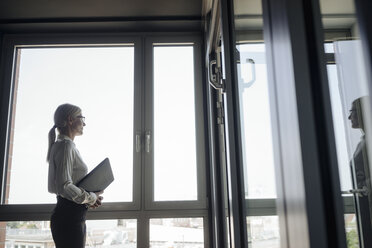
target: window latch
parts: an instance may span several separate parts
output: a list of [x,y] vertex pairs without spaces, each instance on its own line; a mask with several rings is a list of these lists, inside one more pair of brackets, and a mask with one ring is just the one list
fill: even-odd
[[141,151],[141,132],[138,131],[136,134],[136,151],[137,153]]
[[221,53],[217,53],[213,52],[209,55],[209,69],[208,67],[209,74],[208,72],[209,78],[209,84],[215,89],[224,91],[224,82],[222,79],[221,71],[221,67],[219,61],[217,57]]
[[151,138],[151,133],[150,131],[146,131],[145,138],[146,139],[145,143],[146,141],[145,146],[145,150],[148,154],[150,152]]
[[351,189],[347,191],[342,191],[342,194],[353,194],[359,196],[359,197],[368,196],[369,191],[367,187],[365,186],[362,187],[364,188],[352,189]]

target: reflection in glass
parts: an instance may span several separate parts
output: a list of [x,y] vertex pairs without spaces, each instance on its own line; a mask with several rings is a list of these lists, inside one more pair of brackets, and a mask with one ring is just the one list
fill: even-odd
[[53,126],[53,114],[58,105],[68,102],[80,106],[86,119],[85,134],[81,137],[76,137],[75,142],[90,171],[106,157],[109,157],[116,179],[105,192],[104,196],[106,202],[132,202],[133,180],[133,134],[134,68],[134,49],[132,45],[120,47],[40,48],[19,48],[16,62],[14,86],[14,99],[12,107],[13,119],[10,124],[7,183],[9,192],[6,197],[6,203],[15,204],[52,203],[56,202],[55,195],[49,194],[47,190],[47,166],[46,159],[48,130]]
[[[238,86],[239,94],[240,126],[244,179],[244,184],[246,204],[248,200],[253,202],[261,199],[276,198],[276,190],[274,164],[273,129],[271,125],[271,111],[266,61],[266,53],[263,34],[262,2],[259,0],[245,0],[247,1],[234,0],[234,19],[236,39],[236,58]],[[250,217],[246,217],[249,247],[263,247],[267,248],[274,247],[280,247],[279,236],[278,232],[279,228],[277,217]]]
[[[193,46],[155,46],[154,49],[154,201],[197,200],[197,180],[196,149],[195,122],[194,69]],[[182,66],[177,62],[182,60]]]
[[[137,220],[130,220],[120,219],[118,220],[88,220],[86,223],[87,228],[86,245],[87,248],[94,248],[92,247],[103,248],[118,247],[133,248],[137,248]],[[1,222],[0,225],[1,238],[0,243],[4,242],[6,247],[12,248],[25,246],[26,247],[46,247],[51,248],[55,247],[49,226],[50,226],[49,221],[21,221],[17,222]]]
[[150,247],[153,248],[183,247],[194,248],[204,248],[203,218],[166,218],[162,219],[150,219]]
[[368,135],[371,131],[371,117],[369,93],[364,61],[364,55],[360,38],[358,23],[355,14],[354,0],[343,0],[341,5],[337,0],[328,1],[320,0],[323,25],[326,41],[325,51],[328,55],[329,60],[327,67],[334,128],[341,186],[344,198],[354,198],[356,215],[345,215],[345,225],[348,247],[372,247],[372,209],[371,172],[369,159],[370,155],[369,144],[371,140]]
[[241,118],[243,157],[245,173],[245,194],[246,198],[276,198],[274,172],[273,152],[270,113],[269,98],[265,54],[265,47],[263,43],[248,43],[236,45],[240,55],[240,64],[238,64],[239,88]]
[[346,191],[352,188],[352,180],[350,167],[349,165],[348,150],[346,139],[346,135],[345,131],[347,126],[345,126],[346,122],[343,120],[345,112],[343,108],[342,100],[340,94],[340,90],[338,81],[337,77],[337,69],[335,64],[328,64],[327,66],[328,78],[333,118],[333,125],[335,134],[337,153],[338,162],[339,166],[339,173],[341,185],[341,190]]

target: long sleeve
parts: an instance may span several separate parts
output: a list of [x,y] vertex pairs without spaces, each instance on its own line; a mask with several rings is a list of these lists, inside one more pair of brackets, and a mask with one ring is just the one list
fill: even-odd
[[[52,157],[55,168],[54,174],[55,188],[56,193],[60,195],[65,198],[75,202],[79,204],[87,204],[91,205],[94,204],[97,198],[93,192],[87,192],[83,189],[76,186],[77,178],[74,172],[78,169],[83,170],[83,174],[86,174],[86,166],[83,167],[79,164],[78,153],[74,145],[71,141],[65,140],[56,144],[57,146],[53,157]],[[83,168],[77,168],[78,166],[79,165]]]

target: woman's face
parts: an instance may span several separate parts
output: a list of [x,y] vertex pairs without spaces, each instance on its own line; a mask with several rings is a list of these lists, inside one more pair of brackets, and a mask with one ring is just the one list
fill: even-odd
[[80,112],[77,116],[72,119],[71,127],[71,131],[72,131],[74,135],[79,136],[83,134],[83,130],[84,126],[86,126],[85,122],[85,118]]
[[356,108],[355,104],[352,104],[352,108],[351,108],[349,117],[348,118],[351,122],[352,128],[360,128],[358,116],[357,112],[357,108]]

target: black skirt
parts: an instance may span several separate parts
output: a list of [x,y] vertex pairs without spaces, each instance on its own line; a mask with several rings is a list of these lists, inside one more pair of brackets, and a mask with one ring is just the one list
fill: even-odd
[[85,222],[86,218],[87,208],[84,204],[77,204],[71,201],[57,195],[57,204],[52,214],[51,219],[51,228],[53,239],[57,248],[85,248],[86,231],[86,227]]

